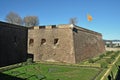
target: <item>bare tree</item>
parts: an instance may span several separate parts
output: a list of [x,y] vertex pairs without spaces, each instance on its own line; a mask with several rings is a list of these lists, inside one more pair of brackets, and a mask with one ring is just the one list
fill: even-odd
[[9,23],[20,25],[22,25],[22,19],[17,13],[11,12],[9,13],[8,13],[6,17],[6,21]]
[[74,18],[70,18],[69,23],[72,24],[77,24],[78,21],[76,17],[72,17]]
[[24,17],[24,22],[25,26],[29,27],[33,26],[37,26],[39,24],[39,20],[37,16],[28,16]]

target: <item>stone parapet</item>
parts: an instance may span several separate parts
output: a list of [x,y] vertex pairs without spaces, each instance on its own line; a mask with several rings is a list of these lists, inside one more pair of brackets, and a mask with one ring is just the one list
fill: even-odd
[[83,28],[72,24],[61,24],[57,25],[53,25],[41,26],[35,26],[28,29],[74,29],[74,28],[79,31],[81,31],[92,34],[100,36],[102,36],[102,34],[94,31]]

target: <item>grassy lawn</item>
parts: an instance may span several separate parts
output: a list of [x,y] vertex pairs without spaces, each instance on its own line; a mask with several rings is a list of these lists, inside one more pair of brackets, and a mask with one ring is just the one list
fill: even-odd
[[[114,53],[113,52],[111,56],[115,54],[118,54],[115,57],[117,59],[117,57],[119,57],[116,63],[113,66],[112,64],[109,64],[109,67],[103,70],[103,72],[98,77],[96,80],[100,80],[101,78],[100,77],[102,77],[108,69],[109,69],[109,72],[105,75],[105,77],[103,78],[104,80],[108,80],[108,76],[110,76],[113,77],[114,80],[115,80],[115,77],[116,77],[118,71],[118,67],[120,66],[120,57],[119,57],[119,53],[118,52],[114,52]],[[115,59],[113,60],[112,63]],[[110,68],[110,69],[109,69]]]
[[[72,66],[68,65],[70,66],[65,66],[57,65],[38,63],[40,64],[34,64],[21,67],[17,68],[7,71],[3,72],[4,73],[9,75],[14,76],[21,78],[24,78],[22,79],[26,78],[28,80],[40,80],[40,78],[41,77],[46,77],[45,79],[41,79],[42,80],[89,80],[93,79],[96,75],[97,74],[99,73],[100,69],[96,68],[82,67]],[[8,78],[7,80],[9,80]]]
[[118,66],[120,66],[120,57],[118,60],[115,64],[116,65],[112,65],[112,62],[113,64],[114,60],[116,60],[116,58],[120,55],[120,51],[109,51],[105,52],[105,53],[95,57],[87,60],[79,64],[82,65],[87,65],[92,64],[92,66],[95,65],[96,67],[100,67],[95,64],[99,64],[102,69],[103,69],[101,73],[100,73],[98,77],[96,77],[96,80],[100,80],[102,77],[106,72],[109,68],[111,65],[112,67],[107,75],[104,80],[108,80],[108,75],[113,76],[115,78],[116,75],[118,70]]
[[[107,76],[109,75],[113,75],[113,77],[115,77],[117,73],[118,69],[118,66],[120,66],[120,57],[118,60],[115,64],[117,65],[112,65],[112,64],[116,58],[117,58],[120,53],[120,52],[107,52],[104,54],[102,54],[91,59],[91,63],[90,60],[86,60],[78,64],[74,64],[70,65],[71,64],[64,64],[66,65],[62,64],[46,63],[34,63],[30,65],[25,65],[21,67],[13,69],[6,71],[2,72],[5,74],[13,76],[19,78],[30,80],[95,80],[93,79],[98,80],[102,79],[101,78],[106,72],[110,67],[111,65],[111,69],[110,71],[105,78],[105,80],[107,80]],[[101,64],[102,62],[103,64],[102,65],[107,65],[107,67],[101,67]],[[4,80],[12,80],[14,79],[9,79],[9,77],[8,77]],[[110,63],[109,62],[110,59],[112,59]],[[103,62],[107,62],[105,63]]]

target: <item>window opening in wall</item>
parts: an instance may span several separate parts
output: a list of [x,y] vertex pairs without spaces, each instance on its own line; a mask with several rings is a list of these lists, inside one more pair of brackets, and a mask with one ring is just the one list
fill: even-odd
[[52,28],[56,28],[56,25],[52,25]]
[[35,39],[30,39],[29,41],[29,45],[32,46],[33,46],[34,40]]
[[45,44],[46,43],[46,39],[41,39],[41,45]]
[[57,38],[55,39],[54,40],[54,45],[58,44],[59,39]]
[[73,28],[73,31],[77,33],[78,33],[78,30],[75,28]]
[[40,29],[45,29],[45,26],[39,26]]

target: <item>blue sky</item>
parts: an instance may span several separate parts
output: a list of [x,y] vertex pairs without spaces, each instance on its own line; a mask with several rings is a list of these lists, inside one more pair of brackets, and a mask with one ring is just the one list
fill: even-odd
[[[22,18],[26,16],[33,15],[38,16],[40,25],[44,25],[59,24],[67,24],[69,23],[69,19],[73,17],[77,17],[78,19],[78,23],[77,25],[81,26],[81,27],[96,31],[102,33],[103,37],[103,39],[120,39],[120,4],[120,0],[0,0],[0,21],[5,21],[5,18],[8,13],[12,11],[20,15]],[[94,19],[90,22],[87,21],[87,16],[88,12],[93,18]]]

